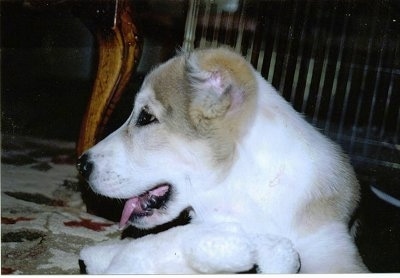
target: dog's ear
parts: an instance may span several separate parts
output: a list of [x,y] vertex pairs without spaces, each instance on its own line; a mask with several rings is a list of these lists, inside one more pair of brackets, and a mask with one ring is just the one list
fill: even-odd
[[222,117],[229,113],[233,113],[238,110],[244,101],[244,88],[241,88],[235,79],[233,74],[230,68],[228,68],[214,60],[210,59],[206,63],[200,64],[197,56],[193,54],[186,55],[185,64],[185,72],[191,96],[191,112],[195,118],[202,117],[206,119],[212,119]]

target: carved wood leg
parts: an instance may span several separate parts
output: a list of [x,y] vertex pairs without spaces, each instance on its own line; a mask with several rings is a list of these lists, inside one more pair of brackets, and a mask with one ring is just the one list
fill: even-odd
[[[76,14],[81,18],[95,36],[97,40],[98,62],[97,71],[91,95],[85,112],[76,146],[76,152],[78,156],[102,139],[104,129],[134,70],[138,63],[142,47],[137,27],[134,22],[133,13],[133,8],[130,1],[126,0],[118,0],[114,1],[104,0],[79,2],[75,10]],[[119,201],[104,197],[94,193],[82,178],[81,187],[82,198],[86,206],[88,212],[115,221],[119,219],[123,204]]]
[[[80,133],[77,143],[76,150],[78,156],[102,139],[102,133],[115,106],[122,94],[140,57],[141,51],[141,41],[134,20],[132,13],[132,6],[129,0],[116,0],[115,5],[114,21],[112,26],[108,29],[104,24],[96,22],[92,25],[92,32],[94,32],[97,39],[98,49],[98,68],[91,95],[81,126]],[[99,21],[104,20],[100,18]]]

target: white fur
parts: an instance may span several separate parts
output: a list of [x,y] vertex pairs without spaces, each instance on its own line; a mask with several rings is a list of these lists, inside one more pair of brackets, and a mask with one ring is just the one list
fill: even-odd
[[[244,271],[256,264],[261,272],[270,273],[296,272],[301,260],[301,272],[359,272],[367,270],[360,260],[356,247],[348,233],[346,224],[338,220],[319,225],[311,218],[310,223],[318,226],[311,232],[303,231],[296,222],[300,209],[310,198],[336,191],[334,186],[325,191],[315,186],[316,177],[335,180],[332,170],[339,166],[336,147],[307,123],[258,73],[254,72],[258,90],[254,118],[243,137],[237,139],[235,157],[231,165],[218,168],[211,163],[212,151],[204,138],[194,138],[171,132],[162,122],[166,108],[156,99],[151,83],[146,83],[137,96],[134,110],[126,123],[117,131],[88,151],[95,166],[89,183],[100,194],[118,198],[128,198],[141,194],[157,184],[167,182],[173,185],[175,194],[173,200],[167,204],[167,211],[157,212],[135,225],[145,228],[164,223],[176,217],[184,208],[191,206],[194,210],[193,223],[175,228],[159,234],[108,246],[89,247],[81,251],[81,258],[86,262],[88,273],[230,273]],[[135,126],[135,120],[145,104],[161,123],[142,127]],[[166,63],[156,70],[163,71]]]
[[201,223],[174,228],[156,235],[149,235],[137,240],[126,240],[112,244],[88,247],[82,250],[80,257],[85,262],[88,273],[93,274],[126,274],[130,273],[151,274],[172,274],[219,273],[226,273],[250,270],[256,262],[260,262],[259,269],[266,273],[288,273],[297,271],[299,267],[298,255],[289,241],[278,237],[263,235],[245,235],[237,224],[227,223],[212,225]]

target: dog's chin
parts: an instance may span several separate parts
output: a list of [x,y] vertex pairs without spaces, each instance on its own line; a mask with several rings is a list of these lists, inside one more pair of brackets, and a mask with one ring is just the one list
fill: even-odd
[[175,210],[170,209],[170,207],[160,210],[154,210],[153,214],[149,216],[135,217],[127,223],[132,227],[139,229],[146,233],[146,231],[150,231],[151,234],[153,230],[158,232],[166,230],[172,227],[188,224],[192,218],[195,212],[191,206],[184,207],[176,207]]
[[[136,217],[128,221],[128,225],[132,226],[139,229],[145,230],[149,230],[163,225],[167,223],[168,223],[174,219],[174,216],[170,215],[169,215],[164,211],[162,212],[154,211],[152,215],[148,216]],[[124,228],[120,226],[122,230]]]

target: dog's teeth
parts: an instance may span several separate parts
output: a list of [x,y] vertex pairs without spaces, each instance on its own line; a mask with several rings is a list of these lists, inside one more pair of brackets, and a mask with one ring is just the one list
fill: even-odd
[[157,200],[156,196],[152,196],[148,199],[148,203],[150,207],[155,207],[157,204],[158,200]]
[[148,196],[148,200],[147,198],[142,204],[141,202],[141,207],[143,210],[147,210],[155,208],[157,208],[157,205],[158,201],[156,196],[150,196],[149,198]]

